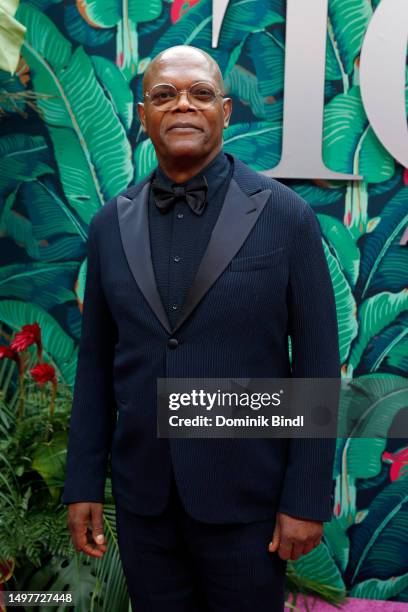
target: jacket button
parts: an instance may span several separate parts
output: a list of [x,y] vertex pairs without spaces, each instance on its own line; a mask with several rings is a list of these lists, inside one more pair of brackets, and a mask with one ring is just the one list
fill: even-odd
[[174,349],[178,346],[179,342],[176,338],[170,338],[167,343],[167,346],[172,349]]

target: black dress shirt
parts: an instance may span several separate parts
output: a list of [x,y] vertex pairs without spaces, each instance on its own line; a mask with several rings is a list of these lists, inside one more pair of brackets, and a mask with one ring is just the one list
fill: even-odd
[[[208,185],[207,204],[202,215],[196,215],[190,208],[184,198],[179,198],[171,209],[164,214],[158,210],[151,189],[149,197],[149,223],[150,239],[153,267],[159,293],[169,318],[170,324],[174,327],[181,313],[186,297],[206,248],[223,203],[233,171],[233,159],[221,151],[214,159],[195,176],[205,175]],[[155,173],[160,182],[170,186],[176,184],[164,172],[159,165]],[[179,185],[188,185],[189,181]]]

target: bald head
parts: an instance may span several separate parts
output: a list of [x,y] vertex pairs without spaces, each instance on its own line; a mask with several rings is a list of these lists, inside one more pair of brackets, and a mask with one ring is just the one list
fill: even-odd
[[196,47],[187,45],[177,45],[164,50],[154,57],[145,71],[142,84],[144,92],[149,89],[151,84],[162,70],[166,70],[167,73],[171,71],[171,67],[180,67],[184,66],[188,68],[198,66],[203,70],[207,72],[210,79],[215,81],[220,90],[224,92],[224,87],[223,78],[219,67],[216,61],[206,52]]

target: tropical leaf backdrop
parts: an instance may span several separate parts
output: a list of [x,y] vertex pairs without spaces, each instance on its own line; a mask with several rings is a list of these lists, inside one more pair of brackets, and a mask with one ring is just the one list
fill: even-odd
[[[173,44],[190,44],[206,50],[218,61],[234,106],[233,121],[225,133],[225,148],[258,171],[276,166],[281,154],[285,42],[285,2],[281,0],[232,0],[228,7],[217,50],[211,48],[212,0],[129,0],[126,4],[108,0],[28,0],[21,2],[15,17],[27,29],[16,74],[0,72],[2,127],[0,142],[0,220],[3,262],[0,272],[0,319],[11,334],[25,324],[40,322],[45,356],[55,366],[59,379],[73,388],[86,272],[86,242],[90,218],[106,201],[145,176],[157,164],[153,148],[138,124],[134,106],[140,98],[143,73],[154,55]],[[323,241],[336,295],[343,377],[350,379],[350,392],[361,399],[353,408],[366,436],[338,439],[334,477],[336,484],[332,522],[326,524],[322,545],[290,566],[306,582],[323,584],[333,591],[358,597],[408,602],[408,439],[395,437],[397,415],[408,405],[406,382],[408,363],[408,246],[399,243],[408,224],[408,171],[398,165],[375,137],[362,105],[359,84],[359,55],[363,37],[379,0],[329,0],[323,147],[323,158],[330,169],[363,174],[362,182],[286,181],[316,210],[322,229]],[[83,566],[84,585],[91,579],[89,566]],[[347,412],[348,393],[342,399],[342,411]]]

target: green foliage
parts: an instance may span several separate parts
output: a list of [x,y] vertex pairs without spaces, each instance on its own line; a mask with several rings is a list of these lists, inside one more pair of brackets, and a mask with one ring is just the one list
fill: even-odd
[[[80,46],[73,52],[70,44],[47,17],[24,3],[18,10],[18,15],[28,30],[22,52],[31,70],[31,78],[36,89],[49,95],[49,99],[39,101],[53,145],[66,198],[82,220],[88,223],[92,215],[104,202],[125,188],[132,176],[132,167],[130,161],[130,147],[125,130],[115,112],[113,105],[96,79],[95,71],[90,58]],[[106,155],[107,150],[115,153]]]
[[[24,377],[24,396],[25,410],[24,417],[18,417],[17,406],[22,397],[19,389],[15,389],[12,376],[15,371],[15,363],[9,362],[6,368],[2,368],[0,382],[3,400],[1,407],[0,477],[1,481],[0,496],[0,560],[14,559],[18,565],[26,561],[39,566],[44,555],[48,553],[66,555],[72,551],[68,538],[66,526],[66,513],[59,500],[63,483],[66,448],[70,395],[61,387],[58,400],[58,409],[53,418],[50,417],[49,392],[37,388],[26,370]],[[60,448],[60,464],[50,461],[49,450],[54,447],[58,440]],[[30,362],[33,366],[33,355],[29,354]],[[46,459],[48,459],[48,470],[46,471]]]
[[[14,366],[0,360],[0,516],[0,557],[17,559],[14,588],[74,589],[80,610],[128,610],[128,600],[118,554],[113,499],[105,505],[105,524],[109,545],[107,556],[97,562],[75,553],[70,545],[60,499],[71,393],[74,383],[86,269],[86,242],[90,218],[108,200],[147,175],[157,164],[155,150],[139,126],[134,107],[145,69],[153,55],[174,44],[194,44],[211,54],[221,65],[227,92],[234,100],[233,121],[223,135],[226,149],[260,172],[276,165],[281,156],[285,41],[285,3],[281,0],[230,0],[217,49],[211,48],[211,1],[200,0],[174,23],[170,20],[171,1],[129,2],[127,17],[121,4],[91,0],[68,4],[55,0],[22,0],[16,16],[27,28],[21,55],[29,67],[14,78],[0,71],[0,109],[9,114],[36,112],[36,124],[29,132],[28,123],[0,138],[0,226],[3,237],[16,246],[16,260],[8,258],[0,273],[0,320],[11,334],[26,323],[41,323],[44,359],[56,369],[59,390],[53,419],[49,415],[49,396],[26,379],[25,419],[18,421],[18,374]],[[362,39],[378,0],[329,0],[323,145],[323,158],[330,169],[364,175],[362,182],[295,181],[290,186],[316,209],[336,299],[343,380],[349,385],[342,397],[341,424],[363,428],[365,436],[338,438],[335,467],[335,501],[332,521],[325,525],[322,545],[288,567],[287,586],[294,593],[313,593],[337,605],[346,593],[360,598],[408,600],[406,530],[407,479],[403,475],[404,459],[387,451],[387,433],[406,402],[405,380],[408,364],[407,248],[399,244],[408,222],[406,175],[381,145],[370,126],[361,102],[358,68]]]
[[[104,507],[105,530],[108,549],[103,559],[89,559],[83,554],[74,551],[67,528],[67,510],[60,500],[64,483],[69,415],[72,397],[69,387],[58,380],[54,410],[50,410],[52,400],[52,388],[37,386],[29,373],[38,354],[30,345],[21,357],[25,365],[16,382],[17,367],[14,361],[5,359],[1,362],[0,379],[1,398],[0,419],[0,564],[13,560],[14,568],[11,581],[18,590],[68,590],[73,592],[77,610],[104,612],[115,610],[128,612],[128,596],[118,550],[115,513],[109,479],[106,488],[107,502]],[[45,337],[40,337],[46,346]]]

